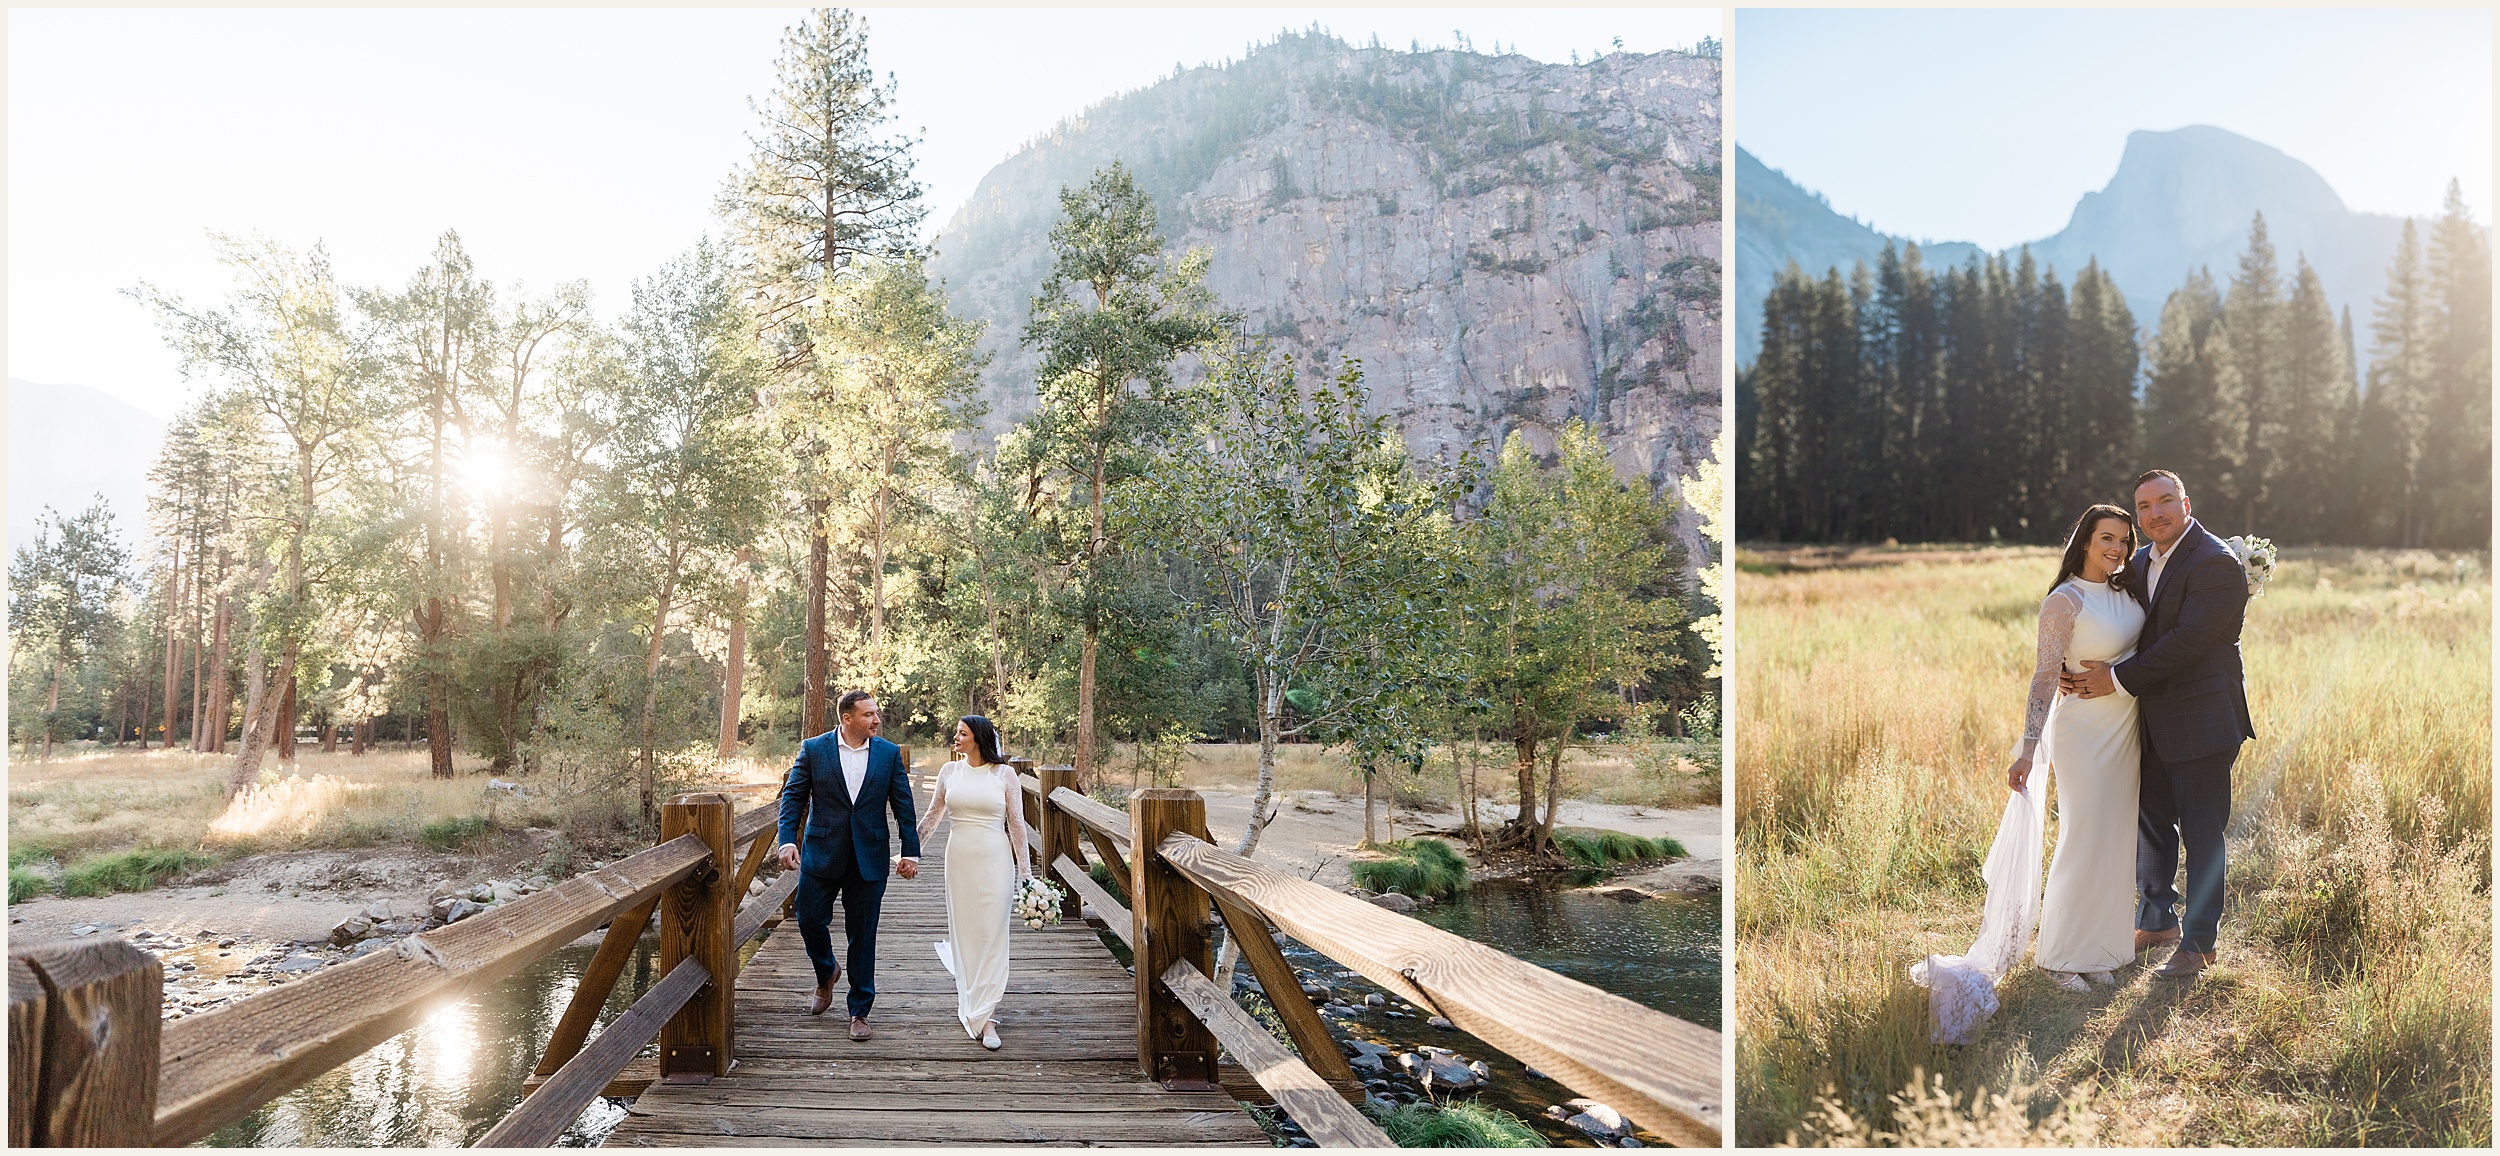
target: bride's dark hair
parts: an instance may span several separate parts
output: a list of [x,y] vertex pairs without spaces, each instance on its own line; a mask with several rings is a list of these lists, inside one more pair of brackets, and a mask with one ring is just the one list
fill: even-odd
[[[2118,507],[2106,503],[2089,506],[2078,518],[2069,534],[2056,579],[2051,586],[2052,593],[2068,579],[2082,573],[2092,534],[2101,520],[2115,518],[2126,526],[2128,548],[2131,553],[2136,545],[2135,529],[2131,514]],[[2108,579],[2109,585],[2127,592],[2130,579],[2124,562]]]
[[959,721],[971,731],[979,757],[984,765],[1001,765],[1007,760],[1000,752],[998,736],[994,724],[982,715],[966,715]]

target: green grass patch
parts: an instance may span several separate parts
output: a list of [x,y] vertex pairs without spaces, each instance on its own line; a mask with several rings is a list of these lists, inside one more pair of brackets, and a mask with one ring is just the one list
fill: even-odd
[[482,837],[491,830],[491,824],[483,816],[461,816],[438,820],[424,825],[419,832],[419,842],[432,851],[445,852],[456,850]]
[[30,866],[42,860],[56,857],[52,846],[32,840],[13,840],[8,850],[7,866],[12,869]]
[[1458,1101],[1445,1106],[1422,1101],[1398,1105],[1390,1111],[1369,1110],[1375,1121],[1389,1138],[1401,1148],[1525,1148],[1550,1146],[1524,1120],[1510,1113],[1469,1101]]
[[12,905],[24,902],[45,889],[45,881],[33,871],[12,865],[8,870],[8,903]]
[[[166,880],[214,864],[214,857],[190,850],[142,848],[84,859],[64,872],[60,886],[61,894],[71,897],[90,897],[147,890]],[[12,894],[16,891],[16,871],[12,871]]]
[[1686,856],[1688,851],[1672,837],[1647,838],[1620,832],[1567,829],[1557,829],[1554,834],[1555,849],[1574,865],[1591,870],[1602,870],[1618,863],[1662,862]]
[[1388,857],[1355,861],[1350,868],[1355,885],[1378,893],[1397,892],[1418,898],[1447,899],[1468,886],[1466,862],[1443,840],[1419,838],[1388,844]]

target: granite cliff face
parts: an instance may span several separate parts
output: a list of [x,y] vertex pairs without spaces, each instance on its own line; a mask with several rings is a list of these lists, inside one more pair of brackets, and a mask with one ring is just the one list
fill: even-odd
[[1611,55],[1577,66],[1451,51],[1408,53],[1292,34],[1230,66],[1189,70],[1091,109],[995,168],[940,235],[932,270],[946,280],[956,313],[987,321],[989,429],[999,432],[1033,412],[1035,354],[1018,343],[1047,262],[1058,192],[1118,158],[1155,198],[1172,247],[1211,249],[1210,288],[1308,373],[1359,357],[1376,406],[1395,417],[1421,457],[1521,431],[1541,453],[1573,415],[1599,427],[1621,475],[1671,487],[1705,455],[1720,420],[1719,61],[1691,54]]

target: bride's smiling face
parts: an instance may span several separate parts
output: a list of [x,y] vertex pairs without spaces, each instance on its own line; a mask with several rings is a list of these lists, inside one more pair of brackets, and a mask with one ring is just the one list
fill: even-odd
[[2131,526],[2123,519],[2105,516],[2094,523],[2084,559],[2081,577],[2090,582],[2103,582],[2123,567],[2133,544]]
[[952,740],[951,749],[952,753],[963,756],[968,756],[975,750],[975,741],[967,724],[959,721]]

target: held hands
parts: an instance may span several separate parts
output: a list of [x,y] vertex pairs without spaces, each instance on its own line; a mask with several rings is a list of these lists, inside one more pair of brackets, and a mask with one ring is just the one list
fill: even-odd
[[896,871],[902,879],[909,881],[915,879],[919,871],[917,859],[904,858],[899,860]]
[[2060,686],[2062,691],[2087,699],[2103,697],[2116,693],[2116,682],[2107,662],[2087,659],[2083,664],[2086,668],[2082,673],[2060,672]]

